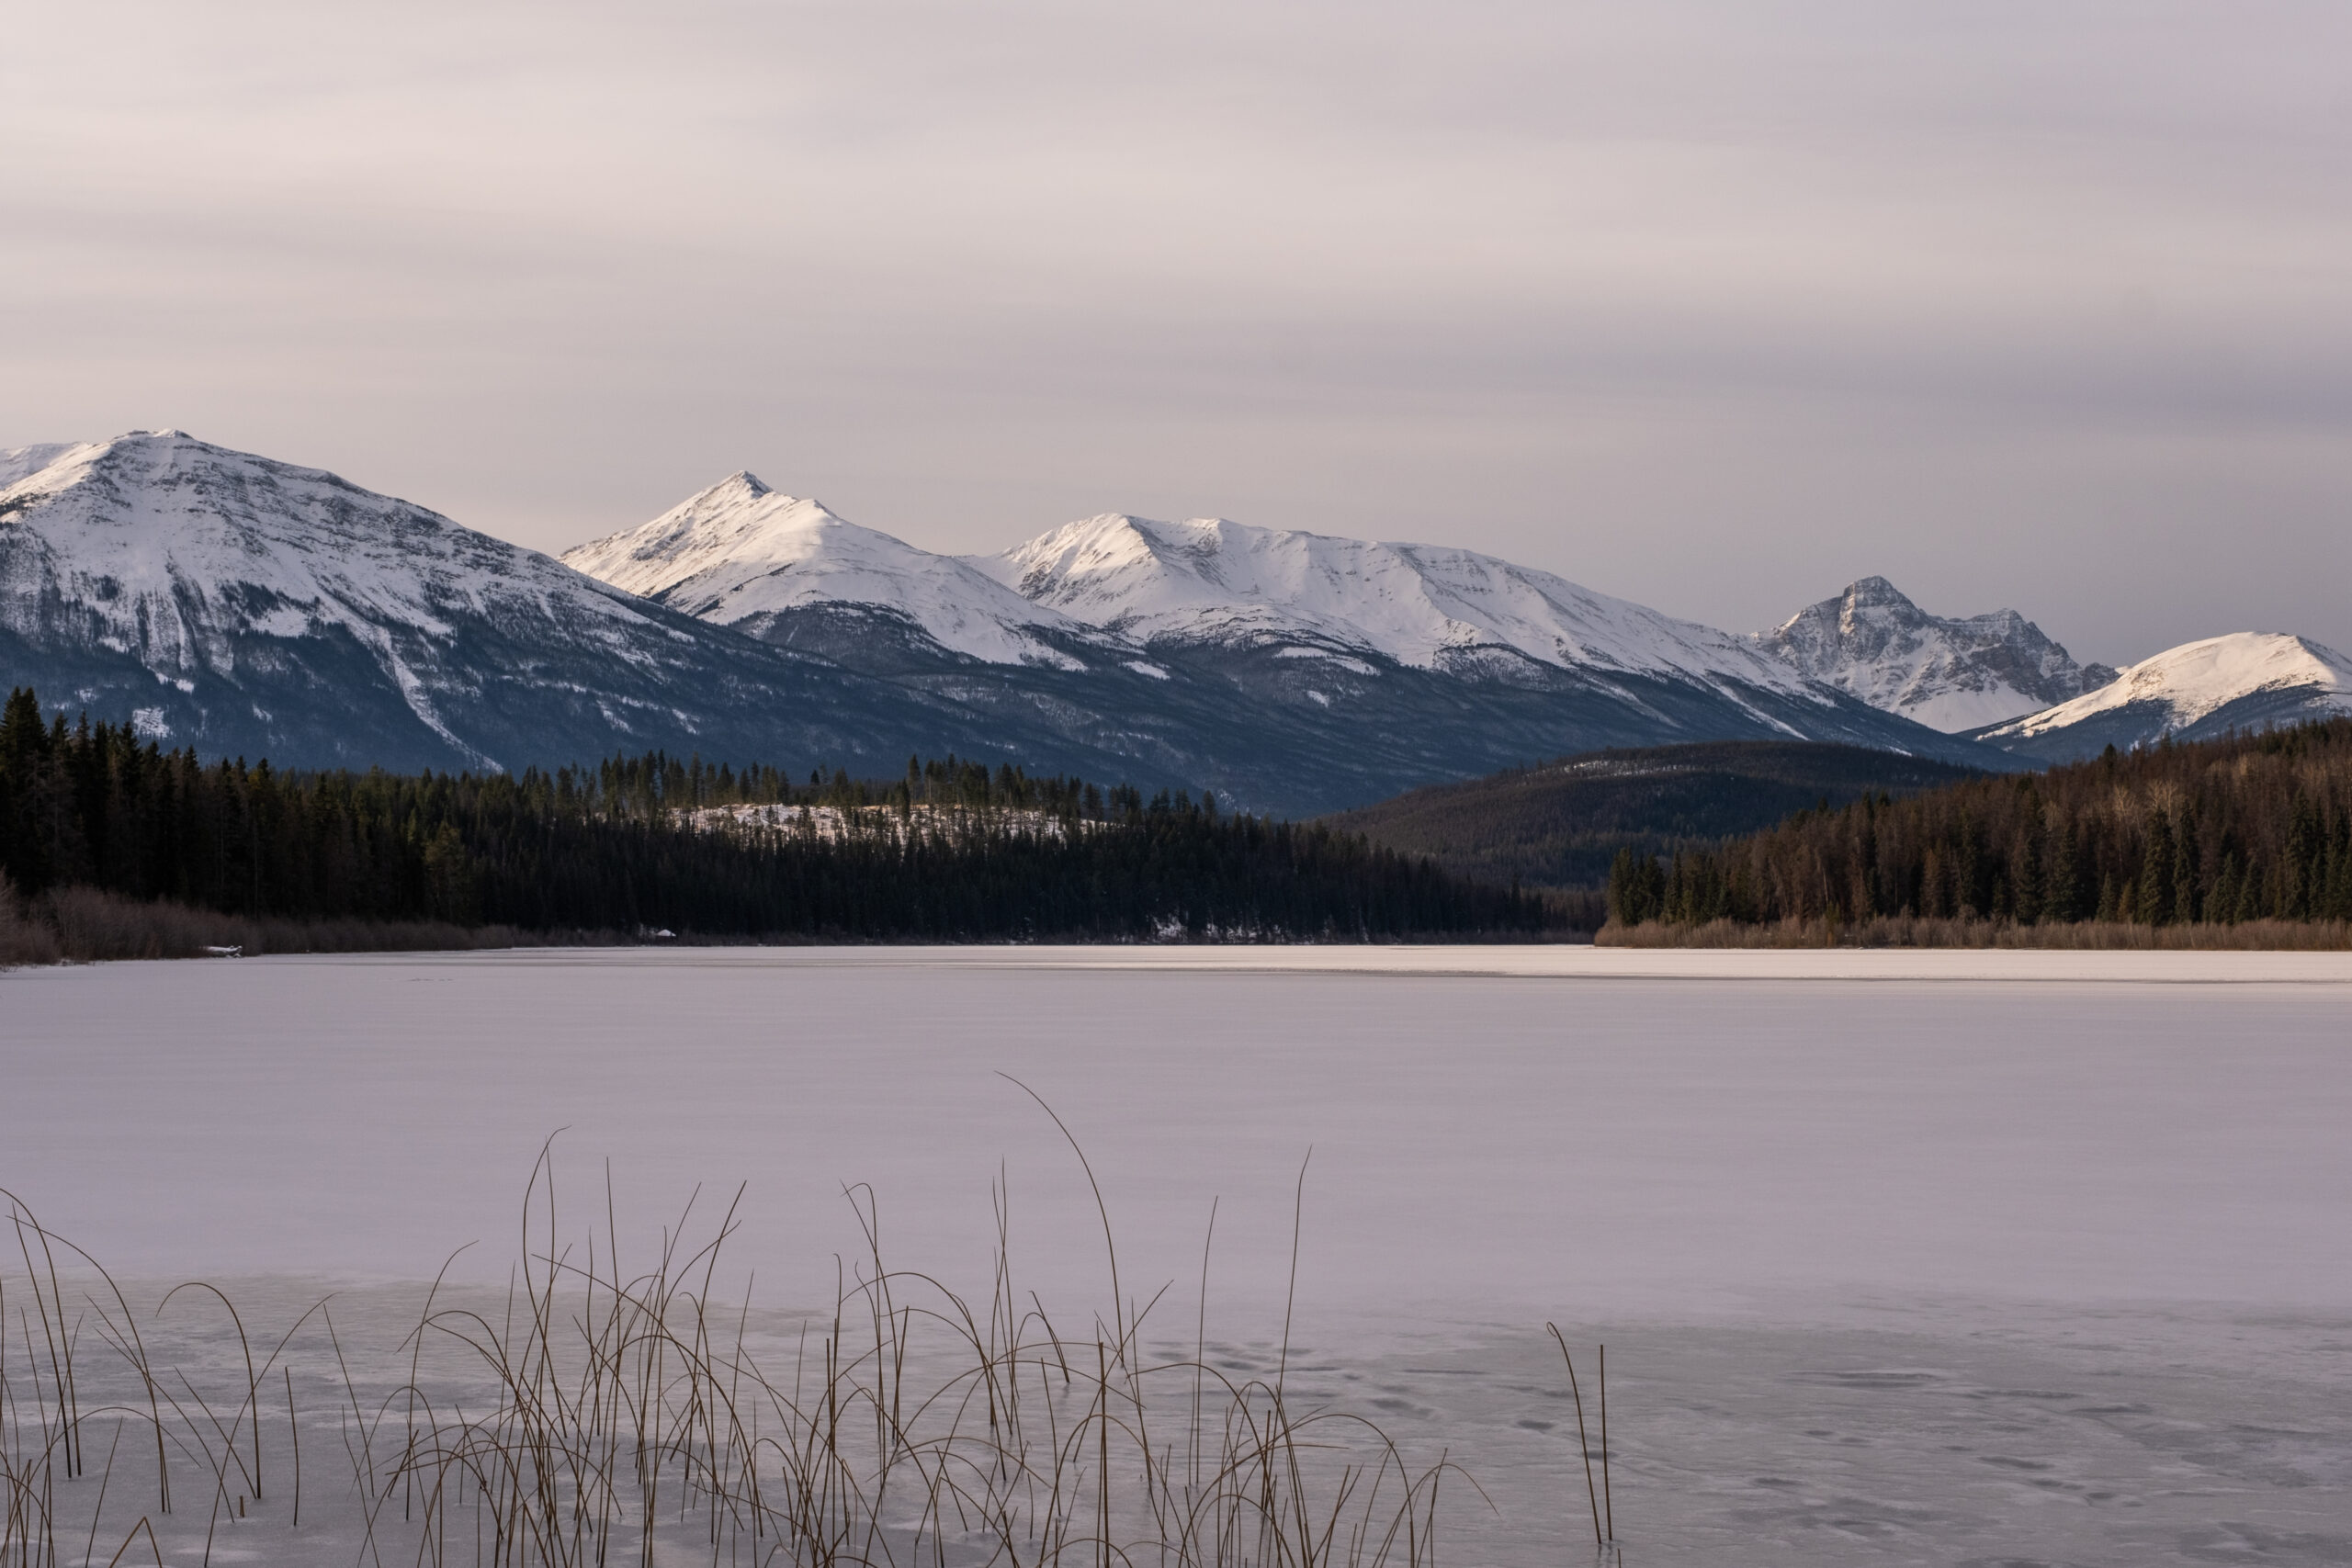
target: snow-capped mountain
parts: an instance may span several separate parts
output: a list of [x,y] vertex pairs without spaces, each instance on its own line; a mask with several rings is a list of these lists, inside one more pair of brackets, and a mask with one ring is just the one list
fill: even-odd
[[[922,637],[955,654],[990,663],[1084,668],[1064,647],[1085,630],[1055,611],[1034,604],[959,559],[920,550],[889,536],[846,522],[815,501],[779,494],[748,472],[739,472],[643,525],[573,547],[560,558],[583,573],[701,619],[765,637],[795,619],[795,613],[819,609],[868,622],[856,634]],[[806,644],[788,635],[769,640]]]
[[1983,739],[2021,755],[2053,761],[2095,755],[2109,744],[2126,750],[2165,738],[2191,740],[2352,713],[2352,659],[2299,636],[2267,633],[2237,633],[2182,644],[2127,668],[2110,684],[2038,713],[1980,731]]
[[815,649],[851,666],[1130,757],[1140,770],[1213,787],[1253,807],[1313,811],[1566,750],[1680,739],[1757,737],[1825,739],[1981,761],[1995,754],[1916,726],[1802,674],[1750,640],[1673,618],[1496,558],[1436,547],[1373,543],[1210,520],[1169,524],[1112,513],[1066,526],[999,556],[950,558],[930,554],[737,474],[649,524],[566,552],[564,560],[612,584],[786,648]]
[[1810,682],[1742,638],[1585,589],[1555,575],[1458,548],[1366,541],[1202,519],[1170,524],[1111,513],[1075,523],[977,564],[1040,604],[1153,647],[1271,648],[1282,656],[1372,655],[1417,670],[1483,669],[1498,654],[1560,670],[1694,679],[1808,700]]
[[0,682],[34,684],[59,709],[130,722],[157,740],[299,765],[518,766],[655,747],[725,759],[894,772],[910,752],[956,752],[1146,784],[1206,786],[1242,806],[1298,816],[1592,748],[1750,738],[1825,739],[1995,768],[2352,710],[2352,660],[2298,637],[2243,634],[2183,646],[2119,673],[2084,665],[2014,612],[1959,619],[1929,616],[1882,579],[1866,579],[1760,637],[1730,635],[1464,549],[1341,538],[1210,520],[1168,523],[1109,513],[1057,529],[995,557],[953,558],[922,550],[737,473],[652,521],[549,559],[324,473],[152,431],[101,443],[0,451]]
[[14,456],[28,470],[0,491],[0,677],[34,685],[48,704],[125,722],[164,744],[266,757],[281,764],[474,767],[576,761],[646,747],[837,765],[867,756],[897,765],[917,747],[1015,755],[1024,742],[1078,762],[1080,750],[1027,730],[995,736],[978,714],[747,639],[608,587],[550,559],[322,472],[214,446],[172,430]]
[[1962,619],[1929,615],[1883,577],[1865,577],[1849,585],[1841,595],[1812,604],[1756,641],[1806,677],[1832,684],[1872,705],[1949,734],[1976,730],[2064,702],[2113,682],[2118,672],[2104,665],[2079,666],[2064,649],[2012,609]]

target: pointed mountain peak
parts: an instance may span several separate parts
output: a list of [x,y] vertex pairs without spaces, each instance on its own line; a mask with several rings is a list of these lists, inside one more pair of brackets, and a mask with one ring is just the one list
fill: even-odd
[[1758,639],[1763,647],[1807,675],[1885,709],[1949,733],[1977,728],[2067,700],[2112,680],[2115,672],[2101,665],[2079,666],[2067,651],[2015,610],[2004,610],[1969,617],[1943,617],[1925,612],[1883,576],[1867,576],[1851,582],[1839,596],[1812,604]]
[[1881,607],[1916,610],[1917,606],[1887,578],[1874,575],[1859,579],[1848,586],[1842,597],[1846,606],[1851,608],[1876,608]]
[[843,606],[858,616],[882,612],[946,649],[990,662],[1054,664],[1075,671],[1085,666],[1039,639],[1036,628],[1079,637],[1083,631],[1053,611],[1030,604],[969,562],[926,551],[884,533],[845,521],[816,501],[778,494],[745,471],[732,476],[643,525],[574,547],[560,558],[565,564],[595,579],[718,625],[746,625],[755,636],[766,636],[801,610]]
[[[757,502],[776,493],[767,484],[748,469],[739,470],[696,492],[665,516],[690,511],[699,512]],[[797,498],[786,497],[787,502]]]

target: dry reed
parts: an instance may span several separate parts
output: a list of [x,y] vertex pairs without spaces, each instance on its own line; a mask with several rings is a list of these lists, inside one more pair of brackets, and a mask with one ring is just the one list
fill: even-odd
[[[157,1529],[203,1510],[205,1562],[222,1535],[268,1525],[323,1551],[316,1467],[323,1413],[296,1414],[294,1357],[327,1382],[347,1468],[335,1484],[361,1562],[511,1567],[696,1562],[769,1564],[1160,1564],[1164,1568],[1415,1568],[1433,1562],[1439,1483],[1459,1470],[1442,1456],[1416,1465],[1369,1419],[1300,1404],[1286,1386],[1289,1334],[1272,1376],[1227,1375],[1207,1355],[1205,1268],[1192,1353],[1152,1353],[1143,1337],[1151,1304],[1119,1296],[1081,1332],[1057,1325],[1012,1277],[1001,1188],[995,1269],[985,1300],[962,1297],[930,1276],[886,1268],[872,1193],[851,1190],[868,1249],[795,1344],[749,1332],[751,1307],[716,1300],[721,1252],[739,1226],[732,1206],[699,1247],[667,1230],[648,1269],[624,1269],[608,1229],[568,1247],[558,1226],[553,1166],[544,1150],[524,1197],[524,1252],[503,1304],[458,1301],[436,1280],[394,1357],[406,1367],[372,1382],[355,1367],[327,1302],[316,1303],[274,1342],[254,1343],[230,1296],[208,1284],[179,1287],[147,1316],[204,1311],[232,1327],[209,1371],[162,1366],[114,1280],[6,1192],[24,1272],[1,1280],[0,1438],[0,1562],[164,1561]],[[426,1361],[456,1354],[470,1370],[456,1382],[432,1376]],[[281,1384],[287,1450],[265,1471],[276,1444]],[[88,1436],[107,1432],[94,1487]],[[88,1374],[93,1353],[108,1360],[107,1380]],[[233,1386],[208,1397],[198,1377]]]
[[1719,919],[1694,926],[1652,921],[1631,927],[1612,922],[1596,935],[1597,945],[1633,948],[1775,948],[1875,947],[2153,951],[2222,950],[2243,951],[2335,951],[2352,949],[2352,921],[2304,922],[2272,920],[2154,926],[2109,920],[2023,925],[2006,920],[1875,917],[1860,923],[1838,922],[1820,918],[1757,924]]

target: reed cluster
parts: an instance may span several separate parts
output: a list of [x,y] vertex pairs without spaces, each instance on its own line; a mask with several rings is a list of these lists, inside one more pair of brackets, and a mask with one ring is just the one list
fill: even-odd
[[[526,1195],[522,1255],[503,1297],[476,1299],[436,1281],[388,1363],[360,1352],[327,1299],[312,1304],[273,1341],[254,1339],[231,1294],[205,1282],[181,1286],[143,1314],[108,1274],[6,1194],[17,1255],[1,1283],[0,1561],[23,1568],[235,1556],[421,1565],[754,1564],[1159,1564],[1165,1568],[1417,1568],[1434,1560],[1440,1484],[1459,1472],[1442,1454],[1417,1465],[1369,1419],[1302,1403],[1291,1389],[1288,1325],[1270,1371],[1229,1371],[1209,1349],[1205,1280],[1186,1352],[1151,1349],[1145,1324],[1159,1303],[1121,1298],[1113,1250],[1110,1308],[1081,1324],[1057,1321],[1012,1279],[1001,1188],[995,1270],[984,1299],[885,1266],[872,1193],[852,1190],[868,1249],[839,1280],[831,1311],[789,1329],[755,1329],[749,1302],[721,1303],[721,1254],[739,1225],[733,1206],[699,1246],[684,1241],[690,1213],[640,1269],[624,1266],[614,1245],[609,1185],[602,1234],[568,1246],[559,1226],[553,1169],[544,1155]],[[154,1319],[200,1312],[219,1324],[211,1358],[169,1364],[154,1346]]]

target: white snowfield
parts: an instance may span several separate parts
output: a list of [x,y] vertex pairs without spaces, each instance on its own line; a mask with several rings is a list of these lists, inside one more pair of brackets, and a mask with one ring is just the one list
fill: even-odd
[[1296,646],[1301,653],[1372,651],[1407,666],[1426,668],[1498,649],[1556,667],[1724,679],[1792,695],[1811,695],[1806,679],[1740,637],[1591,591],[1552,574],[1463,549],[1408,543],[1379,543],[1208,519],[1167,523],[1108,513],[1064,526],[996,557],[974,559],[1028,599],[1136,640]]
[[2036,736],[2058,730],[2137,703],[2157,703],[2169,711],[2165,728],[2183,728],[2236,701],[2263,694],[2304,691],[2346,713],[2352,713],[2352,660],[2309,639],[2288,634],[2245,632],[2199,640],[2173,648],[2124,670],[2113,682],[2092,693],[1991,731],[1986,739]]
[[1036,637],[1038,627],[1085,637],[1084,630],[1053,610],[1033,604],[959,559],[921,550],[886,534],[846,522],[816,501],[777,493],[749,472],[738,472],[643,525],[576,547],[562,555],[562,562],[594,578],[715,624],[730,626],[760,615],[826,604],[882,608],[909,617],[944,648],[987,662],[1084,668],[1082,662]]
[[1975,729],[2035,712],[2113,680],[2117,672],[2102,665],[2079,666],[2067,651],[2014,609],[1959,619],[1929,615],[1883,577],[1865,577],[1849,585],[1841,596],[1814,604],[1758,640],[1801,671],[1870,703],[1949,734]]

